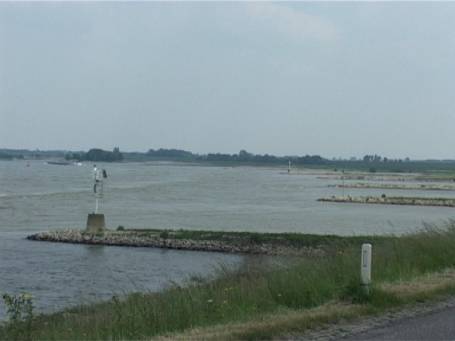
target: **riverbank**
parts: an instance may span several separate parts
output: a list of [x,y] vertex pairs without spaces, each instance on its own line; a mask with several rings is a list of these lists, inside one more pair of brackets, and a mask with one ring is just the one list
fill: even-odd
[[358,197],[344,196],[332,196],[318,199],[318,201],[323,202],[347,203],[368,204],[400,205],[425,206],[453,207],[455,207],[455,199],[449,198],[437,198],[415,197],[389,197],[383,196],[379,197],[371,196],[362,196]]
[[[197,230],[136,229],[128,229],[121,231],[107,230],[102,234],[95,235],[87,233],[82,230],[70,229],[42,232],[28,236],[28,240],[67,243],[112,246],[147,247],[200,251],[273,255],[290,255],[299,256],[303,255],[316,256],[323,254],[328,247],[337,244],[357,244],[366,238],[361,236],[351,237],[344,237],[332,235],[322,235],[291,233],[264,233],[242,232],[224,232]],[[374,237],[375,240],[380,240],[386,237]]]
[[[455,293],[455,276],[443,270],[455,267],[455,223],[451,222],[445,226],[410,235],[383,238],[367,237],[352,240],[354,244],[340,240],[329,248],[323,257],[301,257],[296,261],[289,262],[271,267],[242,268],[237,270],[221,270],[216,277],[209,279],[193,278],[183,285],[172,284],[164,291],[157,293],[139,293],[121,297],[116,296],[106,302],[69,309],[55,314],[35,316],[23,322],[13,322],[0,328],[0,339],[25,339],[24,334],[30,339],[49,340],[71,339],[84,340],[101,340],[148,339],[167,336],[173,339],[179,338],[228,339],[268,339],[281,336],[298,335],[310,329],[329,323],[336,323],[343,319],[354,319],[364,315],[375,314],[431,298],[442,294]],[[361,242],[371,242],[373,246],[373,282],[370,295],[366,295],[359,282],[359,265],[360,247]],[[443,274],[434,278],[431,274]]]
[[439,191],[455,191],[455,186],[446,184],[442,184],[438,185],[434,184],[417,184],[415,185],[399,184],[375,183],[356,183],[352,184],[342,184],[328,185],[328,187],[344,188],[355,189],[385,189],[408,190],[418,190]]
[[[173,333],[154,338],[161,341],[178,340],[229,340],[258,339],[313,340],[317,341],[354,339],[360,340],[364,333],[405,320],[410,320],[438,312],[449,307],[455,307],[455,300],[453,295],[455,291],[455,269],[448,269],[444,271],[417,277],[410,281],[394,283],[385,283],[380,287],[385,293],[395,295],[400,302],[389,303],[379,308],[372,303],[360,304],[344,301],[334,301],[311,309],[285,311],[264,316],[247,322],[192,329],[182,333]],[[403,295],[402,291],[407,291],[407,296]],[[402,292],[396,296],[395,291]]]

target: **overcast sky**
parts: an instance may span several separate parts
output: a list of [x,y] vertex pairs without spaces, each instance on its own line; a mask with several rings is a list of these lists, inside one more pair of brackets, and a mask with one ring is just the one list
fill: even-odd
[[112,149],[115,145],[126,151],[145,151],[151,148],[180,148],[200,153],[248,151],[281,155],[320,154],[326,157],[339,156],[347,157],[375,153],[391,157],[433,158],[455,158],[455,3],[298,3],[270,2],[238,3],[85,3],[0,3],[0,147],[85,150],[94,147]]

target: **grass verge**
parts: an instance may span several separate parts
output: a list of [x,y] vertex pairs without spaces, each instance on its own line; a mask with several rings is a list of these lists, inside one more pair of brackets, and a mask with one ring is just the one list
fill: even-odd
[[393,283],[386,283],[376,288],[367,302],[360,304],[347,301],[331,301],[315,308],[294,310],[287,309],[252,319],[246,322],[222,324],[203,328],[195,328],[182,333],[172,333],[154,338],[161,341],[190,339],[195,340],[248,340],[267,339],[278,337],[289,339],[305,336],[308,332],[318,328],[322,329],[330,324],[340,324],[340,329],[345,324],[364,316],[379,315],[387,309],[397,309],[415,304],[445,298],[448,294],[455,294],[455,271],[451,270],[419,277],[409,281]]
[[[175,285],[159,293],[133,294],[121,299],[116,297],[106,302],[69,309],[55,314],[37,316],[24,328],[17,322],[0,327],[0,339],[26,338],[44,340],[79,339],[148,339],[162,335],[170,335],[223,325],[251,325],[250,330],[225,337],[252,339],[263,339],[290,332],[298,332],[325,322],[332,322],[339,318],[347,318],[381,311],[453,289],[452,281],[447,282],[444,287],[432,288],[423,286],[422,292],[410,297],[388,289],[386,285],[399,285],[429,273],[439,272],[455,266],[455,222],[451,222],[439,229],[434,227],[422,232],[399,237],[390,237],[373,244],[373,277],[375,285],[370,296],[365,296],[359,284],[359,245],[339,243],[322,257],[303,258],[286,265],[270,268],[248,268],[235,271],[221,270],[217,277],[207,280],[196,278],[182,286]],[[303,324],[296,330],[292,325]],[[257,321],[270,321],[262,325]],[[23,334],[17,334],[17,330],[24,330]],[[341,307],[346,307],[346,311],[340,312]]]

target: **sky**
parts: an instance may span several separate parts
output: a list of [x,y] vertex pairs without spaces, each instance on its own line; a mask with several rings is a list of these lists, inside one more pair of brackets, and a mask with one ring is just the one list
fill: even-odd
[[455,3],[395,2],[290,2],[140,2],[135,3],[103,2],[62,3],[58,2],[1,2],[0,7],[0,148],[87,150],[93,147],[111,149],[116,146],[125,151],[146,151],[151,148],[178,148],[200,153],[216,152],[235,153],[242,149],[259,154],[292,155],[317,154],[327,157],[349,157],[375,153],[394,158],[455,158]]

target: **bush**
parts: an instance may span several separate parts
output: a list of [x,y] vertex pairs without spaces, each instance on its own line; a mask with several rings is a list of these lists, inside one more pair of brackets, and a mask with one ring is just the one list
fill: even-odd
[[14,295],[4,294],[2,297],[5,304],[7,308],[7,315],[9,319],[9,323],[8,328],[12,339],[17,340],[31,340],[31,328],[33,317],[33,310],[34,308],[31,294],[22,293],[18,295]]

